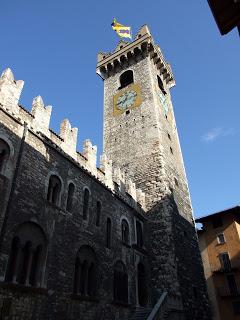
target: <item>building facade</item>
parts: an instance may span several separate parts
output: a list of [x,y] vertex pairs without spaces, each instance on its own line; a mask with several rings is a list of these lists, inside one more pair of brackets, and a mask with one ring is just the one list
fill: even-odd
[[204,271],[206,279],[209,296],[213,310],[213,319],[218,320],[223,320],[227,319],[231,320],[236,319],[240,319],[240,291],[239,287],[240,279],[240,251],[239,247],[240,241],[240,207],[238,206],[197,219],[196,222],[202,223],[203,229],[198,231],[200,248],[204,266]]
[[72,128],[68,120],[62,121],[59,134],[54,133],[49,127],[52,106],[45,106],[40,95],[34,99],[30,112],[18,104],[24,81],[15,80],[9,68],[0,77],[0,208],[1,212],[0,221],[0,307],[2,319],[50,319],[104,319],[108,320],[145,319],[152,313],[152,319],[211,319],[202,266],[193,219],[188,187],[170,95],[174,81],[170,65],[166,63],[159,47],[155,45],[147,26],[143,26],[132,43],[120,42],[113,53],[99,53],[97,71],[104,81],[104,151],[100,161],[100,168],[97,167],[97,149],[89,140],[85,140],[82,153],[76,151],[77,139],[77,128]]

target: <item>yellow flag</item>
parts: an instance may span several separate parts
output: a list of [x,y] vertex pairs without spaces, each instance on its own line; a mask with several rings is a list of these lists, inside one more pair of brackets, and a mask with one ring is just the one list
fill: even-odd
[[111,25],[113,30],[115,30],[120,37],[123,38],[131,38],[129,39],[133,38],[131,36],[131,27],[125,26],[119,23],[118,23],[116,19],[114,19],[112,24]]

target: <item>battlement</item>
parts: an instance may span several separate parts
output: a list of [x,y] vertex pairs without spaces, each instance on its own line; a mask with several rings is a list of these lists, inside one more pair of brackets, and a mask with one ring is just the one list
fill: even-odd
[[128,42],[120,40],[114,51],[109,53],[104,53],[102,52],[98,54],[97,63],[97,67],[96,71],[104,80],[113,75],[120,70],[124,70],[126,68],[130,65],[132,60],[138,61],[147,56],[150,56],[150,58],[156,66],[160,73],[163,77],[163,79],[170,88],[175,85],[174,77],[169,63],[166,62],[164,57],[159,46],[154,44],[153,38],[147,25],[143,25],[137,33],[133,41],[132,42]]
[[8,67],[2,74],[0,78],[0,106],[19,121],[27,124],[29,128],[65,155],[90,174],[101,183],[105,185],[109,189],[120,197],[130,205],[138,209],[140,205],[144,210],[145,206],[145,195],[141,190],[137,189],[135,185],[132,181],[125,178],[125,173],[114,166],[112,162],[105,154],[100,156],[100,168],[97,167],[97,147],[93,145],[89,139],[85,140],[83,144],[83,153],[77,151],[77,139],[78,129],[72,127],[68,119],[64,119],[60,126],[60,133],[59,135],[52,131],[49,127],[52,109],[52,106],[45,106],[42,97],[38,96],[33,99],[31,111],[28,111],[19,105],[19,101],[24,82],[21,80],[16,81],[11,70]]

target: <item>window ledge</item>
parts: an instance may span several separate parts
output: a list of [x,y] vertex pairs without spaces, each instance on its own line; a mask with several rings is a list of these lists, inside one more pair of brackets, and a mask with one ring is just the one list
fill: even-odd
[[8,289],[16,291],[23,293],[39,294],[43,294],[48,295],[47,289],[45,288],[37,287],[27,286],[20,284],[16,283],[4,282],[0,282],[0,286],[1,288]]
[[72,299],[84,301],[95,302],[99,302],[99,298],[98,300],[96,297],[86,296],[76,294],[72,294],[71,297]]
[[113,299],[112,304],[124,307],[131,307],[131,304],[126,302],[119,301],[115,300],[114,301]]

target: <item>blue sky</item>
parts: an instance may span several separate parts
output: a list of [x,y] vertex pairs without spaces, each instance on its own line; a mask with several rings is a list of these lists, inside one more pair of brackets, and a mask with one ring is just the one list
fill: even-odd
[[0,0],[0,37],[1,41],[0,58],[0,67],[1,71],[8,67],[12,69],[16,79],[25,80],[25,85],[21,98],[21,104],[30,110],[33,97],[41,94],[45,103],[53,106],[51,126],[58,133],[61,120],[68,117],[73,126],[79,127],[79,150],[84,139],[89,138],[97,145],[100,154],[102,145],[103,82],[95,73],[97,51],[112,51],[118,42],[118,37],[111,29],[111,21],[115,17],[122,23],[132,26],[134,35],[145,22],[149,26],[156,43],[160,45],[167,61],[171,63],[177,85],[172,90],[172,97],[175,109],[175,113],[190,189],[195,216],[205,215],[240,203],[240,146],[239,142],[240,134],[239,120],[240,116],[240,83],[239,78],[240,70],[239,55],[240,40],[236,29],[226,36],[221,37],[206,1],[172,1],[154,0],[146,2],[133,0],[122,3],[115,1],[44,0],[40,1],[24,0],[20,1]]

